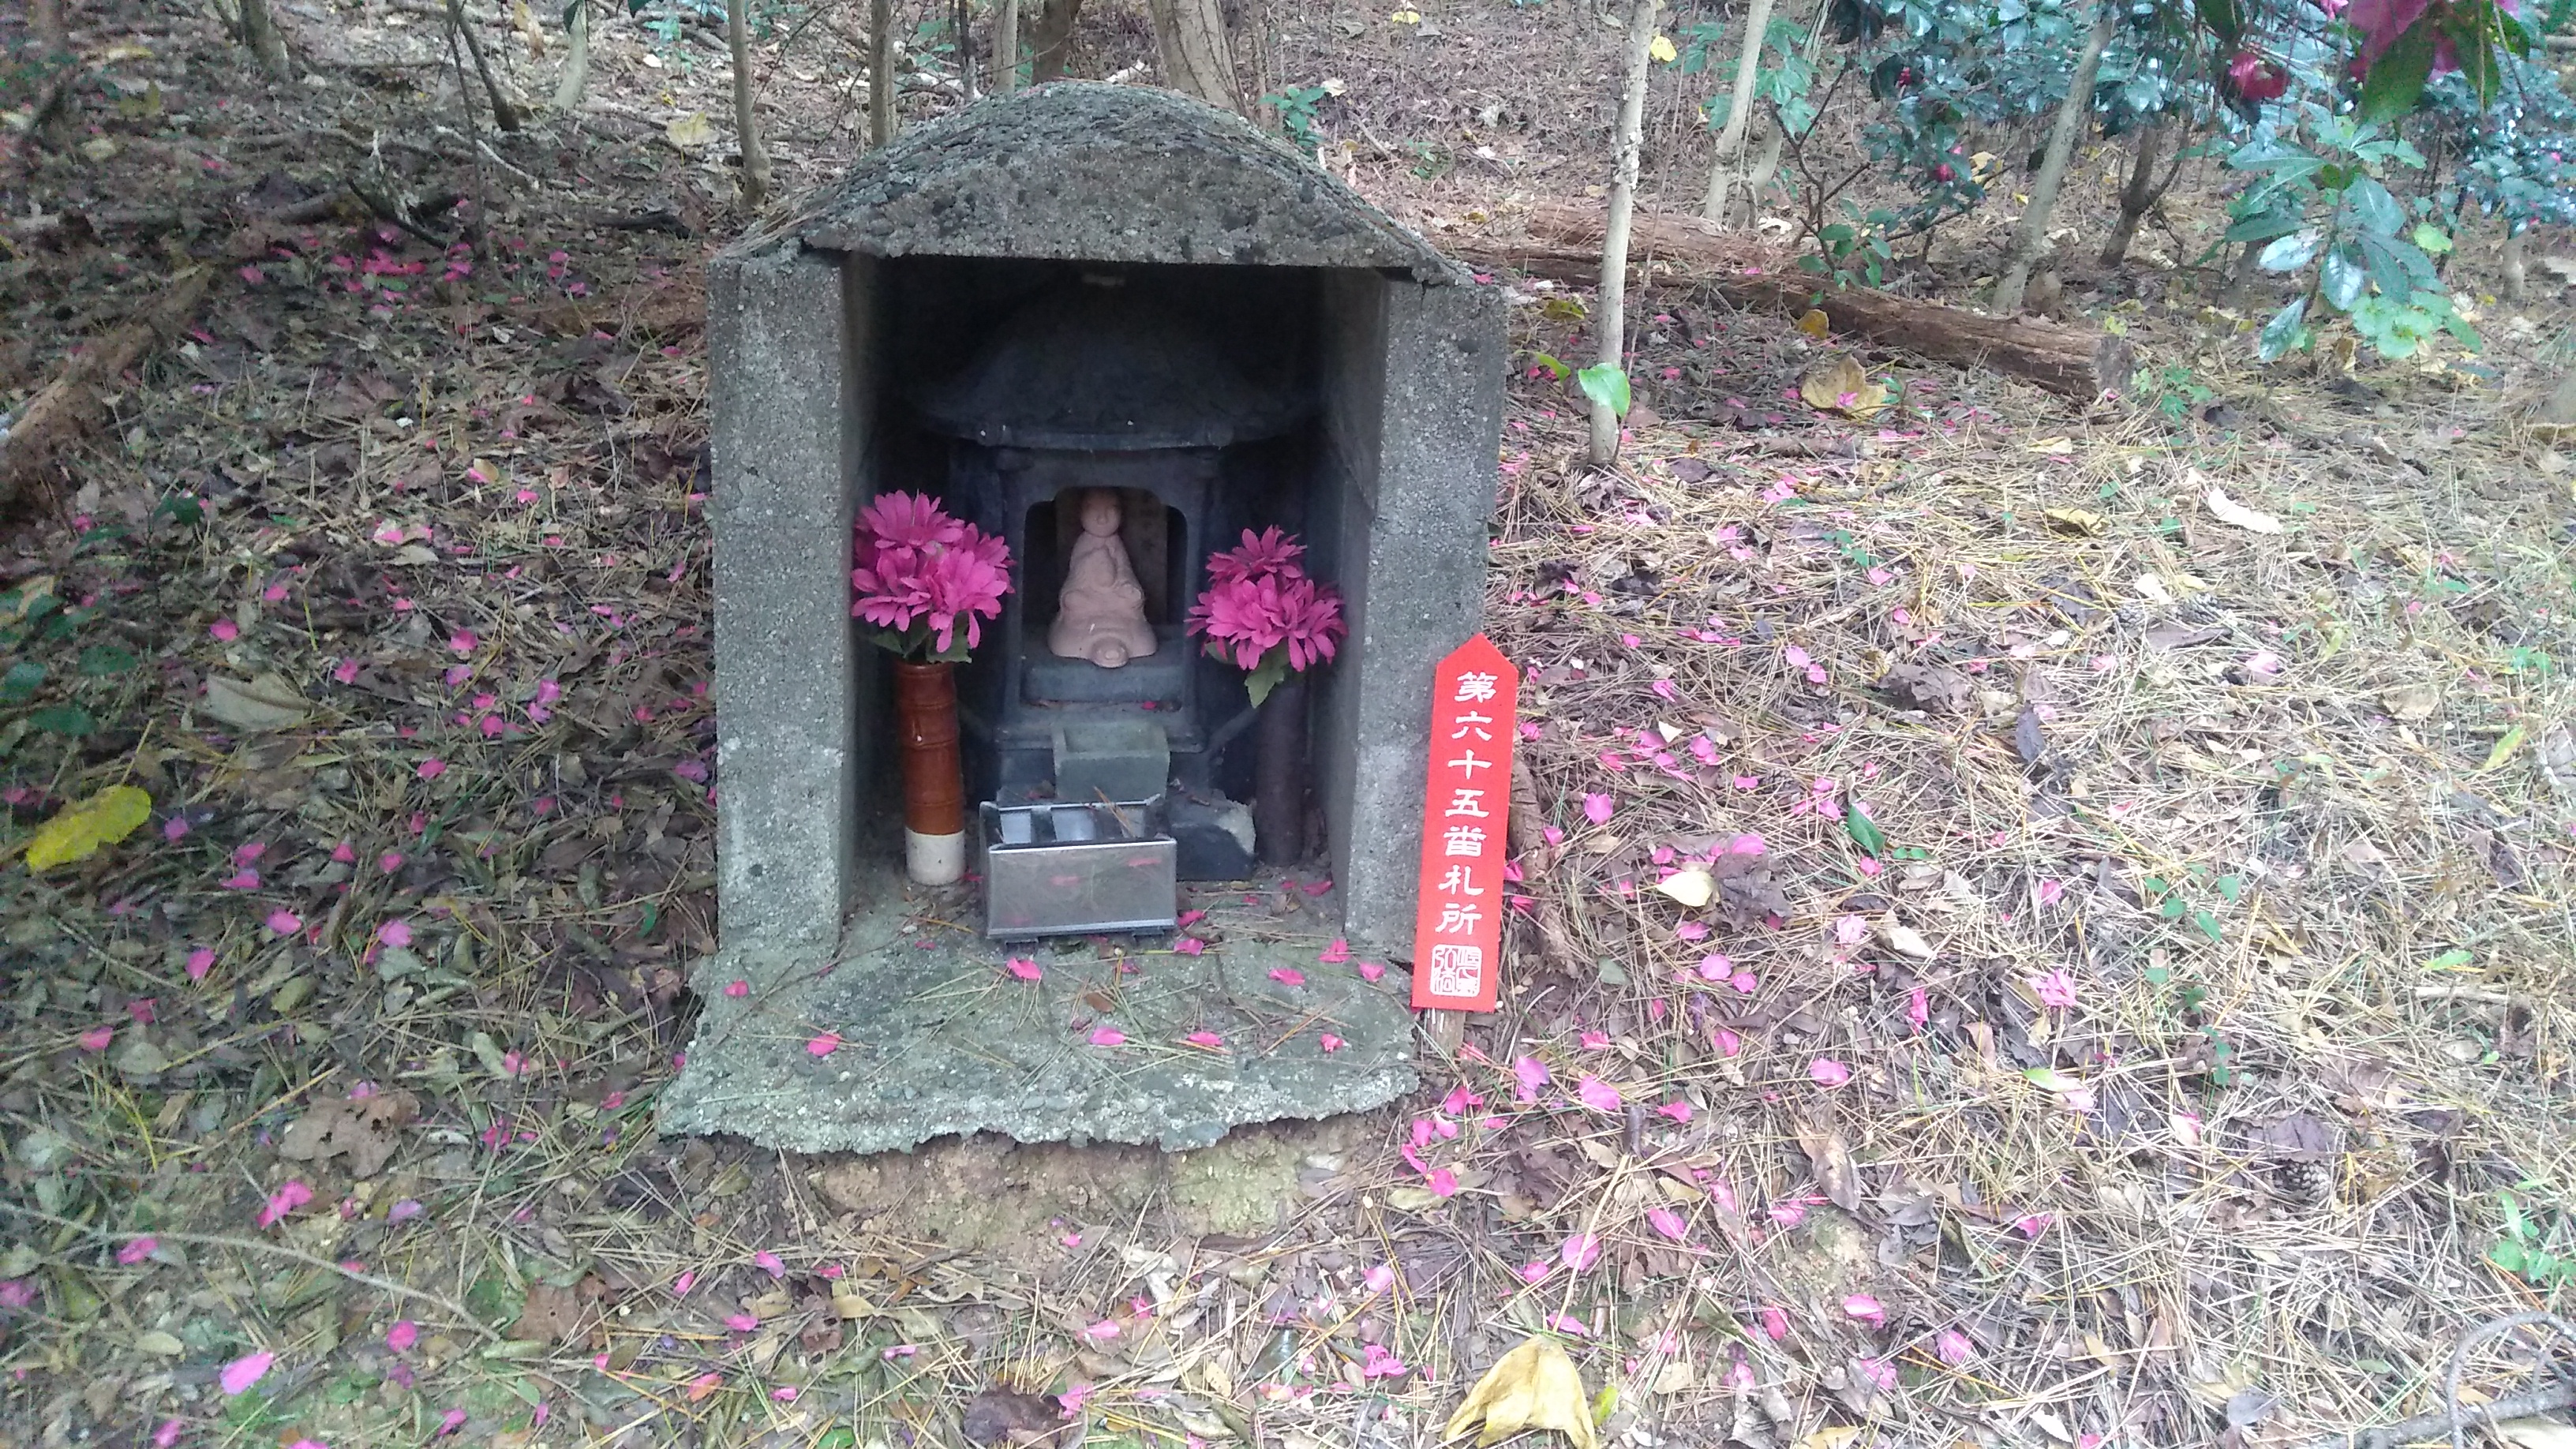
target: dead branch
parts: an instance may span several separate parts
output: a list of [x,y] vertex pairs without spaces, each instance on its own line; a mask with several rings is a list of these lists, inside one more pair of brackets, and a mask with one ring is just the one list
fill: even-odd
[[23,407],[0,437],[0,508],[8,505],[44,471],[59,451],[88,427],[102,411],[100,393],[119,376],[188,323],[207,289],[212,272],[197,266],[180,273],[157,298],[108,335],[68,357],[55,377]]
[[[1786,268],[1782,255],[1743,233],[1721,233],[1697,218],[1641,213],[1632,222],[1630,257],[1647,281],[1660,273],[1711,287],[1740,306],[1797,312],[1821,308],[1835,329],[1945,363],[2003,372],[2086,402],[2125,386],[2134,368],[2134,353],[2125,337],[2033,319],[1996,317],[1865,288],[1841,288]],[[1588,285],[1596,278],[1603,233],[1602,217],[1587,208],[1550,204],[1532,210],[1522,238],[1468,237],[1448,243],[1452,251],[1470,261]]]

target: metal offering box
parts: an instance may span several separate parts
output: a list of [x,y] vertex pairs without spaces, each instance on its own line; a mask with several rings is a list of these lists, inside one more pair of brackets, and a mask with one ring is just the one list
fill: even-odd
[[1162,831],[1160,797],[1141,801],[980,805],[988,938],[1007,940],[1067,934],[1168,931],[1177,924],[1176,842]]

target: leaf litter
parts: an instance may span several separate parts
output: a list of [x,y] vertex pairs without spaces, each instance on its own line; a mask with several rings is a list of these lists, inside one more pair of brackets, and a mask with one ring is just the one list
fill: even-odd
[[[1527,673],[1530,781],[1506,1004],[1398,1110],[1330,1140],[1243,1134],[1282,1163],[1275,1199],[1219,1224],[1117,1196],[1125,1179],[1191,1187],[1187,1161],[1008,1153],[975,1193],[837,1192],[839,1165],[654,1137],[650,1118],[714,924],[697,246],[503,223],[465,276],[444,251],[349,215],[278,237],[196,346],[135,386],[125,442],[82,458],[83,515],[122,537],[55,541],[12,575],[106,601],[152,669],[99,676],[137,727],[36,742],[10,761],[10,825],[25,834],[130,779],[148,815],[5,887],[0,926],[17,961],[5,1125],[26,1200],[90,1232],[16,1222],[0,1269],[13,1423],[212,1430],[228,1396],[285,1442],[537,1442],[577,1420],[655,1436],[1055,1438],[1110,1433],[1435,1437],[1477,1381],[1537,1342],[1574,1377],[1542,1410],[1559,1433],[1828,1444],[1879,1436],[2187,1439],[2355,1424],[2408,1400],[2463,1325],[2527,1300],[2482,1254],[2500,1188],[2564,1180],[2570,951],[2542,903],[2566,897],[2565,715],[2566,599],[2544,497],[2476,501],[2292,422],[2224,438],[2061,405],[1982,378],[1849,365],[1818,410],[1876,417],[1870,430],[1721,407],[1714,422],[1642,423],[1620,469],[1583,470],[1580,418],[1544,385],[1515,390],[1488,627]],[[1794,354],[1791,328],[1657,288],[1672,366]],[[961,1245],[958,1204],[1020,1194],[1049,1205],[1006,1239]],[[2514,438],[2445,449],[2435,471],[2510,473]],[[657,172],[660,117],[604,154]],[[2524,1372],[2500,1349],[2473,1361],[2473,1382],[2508,1392]],[[1517,308],[1522,342],[1577,356],[1538,308]],[[2299,504],[2298,553],[2219,502],[2266,519]],[[453,1296],[465,1314],[383,1292],[368,1277]],[[953,1170],[996,1148],[956,1143],[923,1155]]]

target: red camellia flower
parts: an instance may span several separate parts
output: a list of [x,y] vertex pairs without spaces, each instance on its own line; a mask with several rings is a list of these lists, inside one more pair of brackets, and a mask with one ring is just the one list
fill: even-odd
[[2227,73],[2237,92],[2247,99],[2259,103],[2270,102],[2285,94],[2289,83],[2288,73],[2276,63],[2254,51],[2240,51],[2228,62]]

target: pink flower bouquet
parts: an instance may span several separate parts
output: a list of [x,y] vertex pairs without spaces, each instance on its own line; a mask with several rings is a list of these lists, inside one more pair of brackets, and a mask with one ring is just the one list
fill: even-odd
[[1002,540],[953,518],[928,496],[895,492],[881,495],[862,510],[856,526],[853,615],[877,627],[876,642],[903,657],[955,662],[980,643],[980,619],[998,617],[1002,596],[1010,591],[1010,554]]
[[1200,595],[1187,620],[1188,633],[1205,637],[1207,654],[1248,671],[1247,690],[1257,706],[1290,671],[1301,672],[1333,657],[1337,643],[1347,632],[1338,591],[1307,576],[1299,562],[1305,547],[1273,526],[1257,536],[1245,529],[1240,546],[1212,554],[1206,568],[1212,585]]

